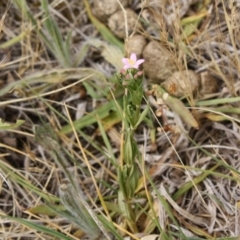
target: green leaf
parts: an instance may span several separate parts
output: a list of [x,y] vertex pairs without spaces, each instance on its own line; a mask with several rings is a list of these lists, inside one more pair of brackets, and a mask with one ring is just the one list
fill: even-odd
[[12,129],[18,127],[24,123],[26,121],[18,119],[16,123],[12,123],[4,122],[1,118],[0,120],[0,131],[3,130],[7,130]]
[[108,116],[101,121],[104,131],[105,132],[112,128],[113,126],[121,121],[121,115],[116,111],[111,111]]
[[143,120],[146,116],[149,110],[149,106],[147,106],[142,113],[141,113],[139,118],[137,122],[134,127],[134,128],[138,128],[137,127]]
[[2,49],[6,49],[14,45],[19,42],[26,36],[28,32],[26,31],[24,31],[22,32],[18,35],[14,37],[7,41],[3,41],[5,42],[1,44],[0,47]]
[[[48,205],[43,204],[41,205],[40,205],[33,207],[27,209],[27,212],[29,212],[33,214],[39,214],[49,216],[54,216],[52,217],[56,216],[56,210],[63,211],[67,209],[62,205],[52,205],[48,206]],[[55,211],[52,209],[56,209]]]
[[108,231],[114,235],[114,239],[121,240],[123,239],[120,235],[116,230],[112,222],[111,222],[103,216],[101,215],[98,216],[98,217],[101,222]]
[[80,48],[79,52],[75,55],[74,60],[73,66],[76,67],[80,65],[84,60],[88,52],[89,48],[90,47],[88,42],[86,42],[86,44],[85,42],[81,48]]
[[36,223],[19,218],[15,217],[0,215],[1,218],[3,219],[7,219],[12,220],[28,227],[31,229],[37,230],[38,231],[42,233],[45,233],[52,237],[56,237],[58,239],[67,240],[71,240],[73,239],[53,229],[50,229],[49,226],[47,227],[44,226],[39,224],[38,222]]
[[179,115],[185,122],[186,123],[192,127],[198,129],[199,127],[199,126],[196,120],[191,113],[187,108],[182,102],[182,101],[169,95],[167,95],[164,99],[164,100],[167,105],[171,110]]
[[122,51],[124,47],[124,44],[114,36],[110,30],[102,23],[96,18],[93,15],[91,11],[90,6],[87,0],[84,0],[84,2],[88,16],[91,21],[96,28],[100,33],[102,36],[107,42],[119,47]]
[[[98,121],[99,130],[105,145],[107,150],[107,152],[109,156],[113,161],[113,162],[117,163],[117,160],[114,154],[113,147],[112,147],[106,132],[106,129],[101,121]],[[111,118],[114,112],[116,116],[116,112],[114,110],[113,113],[110,113]],[[117,113],[118,119],[119,122],[120,120],[119,115]],[[104,120],[106,121],[106,117]],[[105,123],[106,125],[106,122]],[[116,167],[116,164],[115,165]]]
[[119,190],[118,195],[118,199],[119,207],[123,216],[129,219],[131,218],[130,214],[128,210],[127,204],[126,203],[126,199],[122,190]]
[[[53,48],[48,49],[53,52],[53,53],[57,59],[63,66],[64,67],[70,67],[72,66],[70,58],[70,53],[66,47],[64,47],[64,42],[64,41],[58,26],[56,22],[51,15],[48,8],[48,1],[46,0],[42,0],[42,9],[44,10],[45,14],[44,25],[47,30],[49,35],[50,35],[50,42],[52,39],[52,44]],[[71,40],[69,39],[67,39],[68,42]],[[69,44],[69,43],[65,43],[66,44],[65,46]],[[71,35],[67,37],[69,38]]]
[[238,102],[240,101],[240,97],[233,97],[231,98],[223,98],[213,99],[202,101],[197,102],[196,105],[197,106],[205,106],[216,105],[230,103]]
[[213,173],[220,165],[221,164],[216,164],[215,166],[210,169],[210,171],[206,172],[203,173],[192,180],[184,184],[173,196],[173,200],[175,200],[175,201],[181,196],[195,185],[199,184],[201,182],[207,177],[211,174],[211,170]]
[[80,227],[86,234],[92,237],[91,239],[97,239],[101,232],[97,224],[90,213],[91,209],[90,208],[85,202],[85,201],[78,191],[69,183],[67,184],[62,184],[59,189],[59,191],[60,199],[62,203],[66,208],[71,215],[72,215],[74,223]]
[[[81,129],[85,127],[89,126],[95,123],[100,119],[103,119],[110,115],[110,110],[116,110],[116,105],[114,101],[115,100],[112,100],[102,106],[99,107],[95,110],[81,118],[73,122],[73,125],[76,130]],[[64,134],[67,134],[72,132],[72,127],[71,125],[67,125],[63,127],[60,132]],[[118,105],[120,102],[120,106],[122,104],[120,99],[119,101],[118,99]]]
[[30,11],[25,0],[12,0],[19,9],[21,11],[21,15],[32,23],[33,27],[33,29],[37,29],[37,31],[42,38],[45,43],[49,49],[52,49],[53,47],[52,42],[48,40],[48,39],[44,33],[38,26],[38,24],[34,16]]
[[154,94],[157,98],[158,99],[162,99],[165,103],[173,112],[178,114],[183,120],[186,123],[192,127],[198,129],[199,127],[199,126],[196,120],[188,109],[182,102],[182,101],[176,98],[171,96],[160,86],[155,84],[155,85],[152,86],[152,88],[154,92]]

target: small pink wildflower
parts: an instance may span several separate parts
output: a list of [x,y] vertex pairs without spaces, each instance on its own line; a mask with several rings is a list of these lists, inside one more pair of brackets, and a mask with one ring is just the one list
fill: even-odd
[[123,69],[128,69],[133,68],[138,69],[140,64],[141,64],[146,60],[142,59],[137,60],[137,57],[135,53],[132,53],[130,57],[131,58],[123,58],[122,61],[124,65]]
[[126,72],[123,68],[122,70],[121,68],[120,73],[124,75]]
[[128,74],[124,77],[128,80],[131,78],[129,74]]

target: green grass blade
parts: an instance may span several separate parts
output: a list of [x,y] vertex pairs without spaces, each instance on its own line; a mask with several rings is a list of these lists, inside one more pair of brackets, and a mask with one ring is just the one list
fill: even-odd
[[103,139],[105,146],[106,146],[109,157],[115,162],[117,162],[117,161],[114,154],[113,149],[104,128],[102,123],[99,119],[98,122],[97,120],[101,136]]
[[14,45],[19,42],[26,36],[27,32],[23,32],[21,33],[15,37],[14,37],[7,41],[1,44],[0,47],[2,49],[6,49]]
[[97,238],[101,233],[99,227],[90,214],[89,211],[83,203],[82,201],[85,201],[82,195],[80,199],[80,192],[76,189],[70,184],[62,184],[59,189],[59,193],[62,204],[65,206],[68,211],[72,216],[72,221],[77,225],[87,234],[93,238],[90,239],[97,239]]
[[123,239],[116,230],[113,224],[103,216],[101,215],[98,216],[99,219],[106,229],[114,235],[114,239],[121,240]]
[[26,226],[31,229],[34,229],[40,232],[48,234],[50,236],[55,237],[59,239],[66,240],[73,240],[73,238],[71,238],[57,231],[41,225],[38,223],[31,222],[20,218],[8,216],[0,215],[1,218],[4,219],[9,219],[19,223]]
[[47,38],[42,30],[38,28],[38,24],[33,15],[30,11],[25,0],[13,0],[14,3],[18,8],[20,10],[23,17],[24,18],[28,20],[32,23],[33,27],[33,29],[37,29],[37,31],[42,39],[49,49],[52,49],[53,47],[52,42],[47,39],[49,38]]
[[202,101],[197,102],[196,105],[197,106],[208,106],[222,104],[231,103],[238,102],[240,101],[240,97],[233,97],[231,98],[221,98],[208,100]]
[[204,172],[200,175],[188,182],[183,185],[173,196],[173,200],[175,200],[175,201],[186,192],[193,187],[200,183],[205,179],[212,173],[210,172],[214,172],[214,170],[216,170],[220,165],[221,164],[216,164],[215,166],[211,168],[208,172]]
[[42,205],[36,205],[38,206],[31,207],[27,209],[27,212],[29,212],[33,214],[37,215],[41,214],[42,215],[55,217],[56,216],[58,212],[55,211],[64,211],[67,209],[62,205],[53,204],[55,205],[50,204],[52,205],[40,204]]
[[[53,42],[53,49],[49,49],[53,52],[57,59],[59,61],[62,63],[63,67],[70,67],[71,65],[70,56],[70,52],[67,51],[70,50],[66,48],[63,46],[67,43],[64,44],[64,41],[59,29],[59,28],[56,22],[51,15],[49,11],[48,5],[48,1],[46,0],[42,0],[42,8],[45,13],[45,16],[44,25],[51,37]],[[67,40],[70,41],[70,39]]]
[[15,128],[23,124],[25,121],[20,119],[17,120],[16,123],[10,123],[3,121],[0,117],[0,131],[2,130],[6,130],[4,131]]
[[185,122],[186,123],[192,127],[198,129],[199,127],[198,123],[186,106],[185,106],[181,100],[170,95],[159,85],[153,85],[152,88],[154,91],[154,95],[156,96],[157,100],[159,99],[163,100],[166,105],[174,112],[178,114]]
[[[95,123],[97,123],[98,119],[102,119],[105,118],[109,115],[109,111],[111,110],[115,110],[116,108],[116,106],[114,100],[112,100],[88,114],[81,118],[73,122],[73,125],[76,130],[78,130],[91,125]],[[67,134],[72,132],[72,126],[69,124],[62,128],[60,132],[64,134]],[[121,100],[120,100],[118,102],[121,106]]]
[[82,47],[76,55],[75,54],[73,66],[76,67],[80,65],[82,63],[86,56],[88,52],[90,46],[89,45],[87,41],[86,43],[84,43]]
[[[59,199],[56,197],[52,195],[45,193],[40,189],[35,186],[29,181],[25,179],[19,174],[18,174],[16,170],[14,170],[3,161],[1,159],[0,164],[0,169],[9,177],[7,178],[13,182],[17,183],[23,187],[23,188],[35,193],[46,201],[50,203],[57,202],[59,202]],[[1,147],[1,143],[0,145]]]
[[120,40],[116,38],[108,28],[94,17],[91,11],[90,6],[87,0],[84,0],[84,2],[88,16],[91,21],[96,28],[100,33],[105,40],[110,43],[114,45],[119,47],[122,51],[124,49],[124,45]]

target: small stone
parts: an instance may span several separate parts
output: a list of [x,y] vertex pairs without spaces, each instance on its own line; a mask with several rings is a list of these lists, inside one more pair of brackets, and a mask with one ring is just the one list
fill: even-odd
[[[107,22],[108,18],[117,11],[121,9],[121,7],[118,3],[118,2],[114,0],[115,1],[103,0],[95,0],[93,3],[93,14],[102,22]],[[128,1],[126,0],[121,0],[121,4],[125,7],[128,5]]]
[[[108,21],[108,25],[110,29],[117,37],[121,38],[125,38],[126,36],[126,30],[124,12],[121,10],[119,10],[110,17]],[[140,29],[141,25],[138,20],[138,16],[137,15],[134,11],[130,9],[126,9],[125,11],[126,11],[128,27],[128,35],[130,36],[134,31],[138,31]]]
[[206,96],[204,95],[215,93],[218,91],[218,85],[219,85],[218,81],[210,72],[206,71],[201,73],[200,72],[201,84],[201,92],[200,90],[201,95]]
[[168,77],[167,79],[162,85],[166,90],[169,93],[174,96],[179,97],[185,97],[196,94],[200,89],[200,76],[191,70],[184,70],[182,71],[178,71],[173,73],[172,76]]
[[126,56],[130,56],[132,52],[133,53],[137,53],[136,54],[139,59],[142,54],[143,48],[146,46],[147,42],[144,36],[138,34],[131,37],[127,40],[125,46],[125,50]]
[[173,54],[172,54],[158,43],[154,41],[150,41],[144,49],[143,52],[143,57],[145,60],[143,67],[144,65],[144,70],[149,79],[150,82],[159,84],[165,80],[172,75],[173,72],[178,71],[178,70]]

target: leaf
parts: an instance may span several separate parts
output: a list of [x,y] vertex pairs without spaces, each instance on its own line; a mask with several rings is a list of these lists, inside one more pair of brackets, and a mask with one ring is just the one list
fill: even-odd
[[49,40],[44,33],[39,27],[38,29],[38,23],[35,18],[33,14],[30,11],[25,0],[13,0],[13,1],[17,7],[18,7],[21,12],[21,15],[32,23],[33,27],[33,29],[37,29],[38,32],[40,36],[43,40],[49,49],[52,49],[53,47],[51,40],[50,42]]
[[60,199],[62,203],[66,208],[73,218],[72,218],[75,224],[79,226],[83,231],[94,239],[98,239],[97,238],[100,234],[100,230],[95,220],[90,212],[90,206],[86,205],[83,198],[84,197],[80,195],[76,188],[69,183],[67,184],[62,184],[59,189],[59,191]]
[[212,121],[216,122],[229,120],[229,118],[225,116],[214,114],[210,113],[206,113],[205,115],[204,113],[204,117]]
[[2,175],[8,175],[8,179],[17,184],[21,185],[23,188],[28,190],[36,194],[45,200],[45,201],[50,203],[55,202],[59,202],[59,200],[57,197],[45,192],[32,184],[30,181],[25,179],[20,173],[15,171],[12,167],[3,161],[0,161],[0,168],[3,173],[5,173]]
[[[79,82],[83,82],[87,79],[89,78],[95,80],[102,81],[106,80],[105,79],[104,75],[100,72],[94,69],[90,68],[64,68],[66,69],[61,69],[45,71],[37,72],[31,75],[21,79],[22,80],[15,81],[5,86],[4,88],[0,89],[0,96],[2,96],[10,91],[14,89],[19,89],[25,91],[26,91],[26,87],[32,86],[30,85],[32,84],[40,83],[43,84],[43,83],[50,84],[56,84],[70,79],[73,80],[78,80]],[[33,92],[33,98],[36,98],[36,92]],[[31,93],[27,92],[27,97],[31,96]],[[15,102],[21,99],[14,99],[14,103]],[[4,105],[1,102],[0,105]],[[37,94],[39,94],[38,91]],[[5,101],[4,104],[6,104]]]
[[173,195],[172,199],[175,200],[176,200],[190,189],[195,185],[199,184],[201,182],[211,174],[211,172],[214,172],[220,165],[219,163],[217,164],[210,169],[210,171],[202,173],[202,174],[196,177],[192,180],[188,182],[187,182]]
[[238,102],[240,101],[240,97],[232,97],[230,98],[224,98],[212,99],[208,100],[200,101],[196,103],[196,106],[205,106],[216,105],[230,103]]
[[163,100],[165,103],[173,112],[178,114],[185,122],[186,123],[192,127],[198,129],[199,127],[199,126],[196,120],[188,109],[182,102],[182,101],[176,98],[171,96],[160,86],[155,84],[155,85],[152,86],[153,92],[154,90],[153,94],[157,97],[157,100]]
[[15,128],[23,124],[25,121],[23,120],[18,119],[16,123],[14,123],[4,122],[1,118],[0,121],[0,131],[3,130],[7,130]]
[[[112,100],[102,106],[99,107],[90,113],[89,113],[80,119],[77,120],[73,122],[73,125],[76,130],[81,129],[85,127],[89,126],[95,123],[100,119],[103,119],[109,116],[110,112],[110,110],[116,110],[116,106],[114,100]],[[63,127],[60,132],[64,134],[67,134],[72,132],[72,127],[71,125],[67,125]],[[121,100],[120,100],[117,102],[121,104]]]
[[22,32],[18,35],[14,37],[7,41],[6,41],[0,45],[0,49],[6,49],[14,45],[19,42],[27,35],[27,31],[24,31]]
[[122,61],[120,60],[124,57],[123,52],[122,50],[117,47],[113,45],[107,44],[106,43],[103,49],[102,54],[102,55],[106,61],[107,61],[112,65],[118,70],[122,69],[123,65]]
[[121,121],[121,117],[119,113],[115,111],[111,111],[113,112],[110,112],[108,116],[102,120],[102,124],[105,131],[107,131],[113,127],[113,126]]
[[102,23],[96,18],[93,15],[91,11],[90,6],[87,0],[84,0],[84,2],[88,16],[91,21],[96,28],[100,33],[102,36],[107,42],[119,47],[119,48],[123,50],[124,46],[124,44],[114,36],[110,30]]
[[164,100],[167,105],[171,110],[179,115],[185,122],[186,123],[192,127],[198,129],[199,127],[199,126],[196,120],[191,113],[182,102],[182,101],[169,95],[164,99]]
[[143,120],[146,116],[149,110],[149,107],[147,106],[142,113],[141,113],[139,118],[137,122],[134,127],[134,128],[138,128],[137,127]]
[[117,240],[122,240],[122,238],[118,231],[116,231],[115,227],[112,221],[110,221],[103,216],[104,215],[99,215],[98,217],[101,222],[107,230],[114,235],[114,239]]
[[72,65],[70,55],[71,55],[67,46],[70,44],[70,37],[68,33],[67,42],[64,43],[64,40],[59,28],[56,22],[52,16],[51,15],[48,8],[48,1],[46,0],[42,0],[42,8],[45,14],[44,25],[47,31],[50,38],[48,38],[52,44],[52,48],[49,49],[55,56],[57,60],[61,63],[63,67],[71,67]]
[[121,59],[124,57],[122,49],[119,48],[114,45],[107,43],[101,40],[94,38],[96,39],[90,39],[88,42],[88,44],[93,46],[101,50],[102,50],[102,55],[106,61],[107,61],[112,65],[118,70],[120,70],[121,69],[123,65]]
[[51,209],[55,209],[61,211],[63,211],[67,209],[62,205],[51,205],[51,207],[47,205],[43,204],[41,205],[40,205],[30,208],[23,212],[29,212],[33,214],[40,214],[48,216],[54,216],[52,217],[56,216],[56,211],[55,211]]
[[[20,218],[8,216],[0,215],[1,218],[5,219],[9,219],[19,223],[28,227],[28,228],[36,230],[42,233],[45,233],[49,235],[49,236],[56,237],[56,238],[57,239],[68,240],[72,240],[72,238],[71,237],[67,237],[66,235],[59,232],[55,230],[50,228],[49,226],[47,227],[44,226],[39,224],[38,222],[28,221]],[[43,236],[42,236],[43,238],[45,237]],[[51,238],[54,239],[55,239],[55,238]]]
[[79,48],[79,52],[75,55],[75,59],[73,65],[74,66],[79,66],[84,60],[88,52],[90,46],[89,46],[88,42],[85,42],[82,46],[80,50]]

